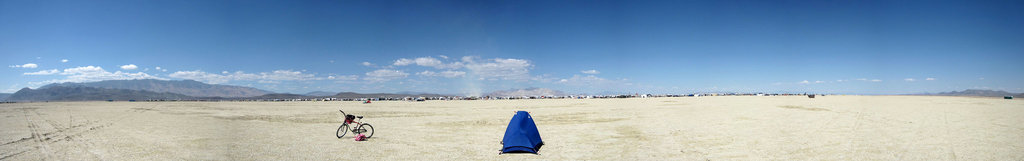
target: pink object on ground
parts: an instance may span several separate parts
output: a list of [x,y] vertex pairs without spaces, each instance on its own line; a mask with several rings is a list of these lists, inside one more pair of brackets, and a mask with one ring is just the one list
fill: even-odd
[[366,136],[363,134],[359,134],[355,136],[355,141],[364,141],[366,140]]

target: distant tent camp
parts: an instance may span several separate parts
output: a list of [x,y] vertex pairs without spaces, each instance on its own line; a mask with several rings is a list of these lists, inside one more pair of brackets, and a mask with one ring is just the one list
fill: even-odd
[[808,98],[815,98],[815,95],[811,94],[806,96],[808,96]]
[[536,154],[544,143],[541,139],[539,132],[531,116],[525,111],[518,111],[513,117],[507,127],[502,141],[503,147],[500,153],[532,153]]

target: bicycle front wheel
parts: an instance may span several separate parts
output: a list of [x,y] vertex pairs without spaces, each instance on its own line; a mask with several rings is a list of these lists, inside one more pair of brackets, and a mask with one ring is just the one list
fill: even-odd
[[343,123],[337,130],[336,132],[336,136],[339,138],[341,138],[347,134],[349,128],[348,125]]
[[363,134],[368,138],[371,138],[375,132],[373,126],[369,124],[365,124],[365,123],[361,125],[360,125],[357,130],[358,131]]

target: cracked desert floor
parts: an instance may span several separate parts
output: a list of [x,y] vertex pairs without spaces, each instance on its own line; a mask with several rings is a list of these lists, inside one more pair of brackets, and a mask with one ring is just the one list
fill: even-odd
[[[439,159],[454,160],[1024,160],[1024,101],[995,98],[922,96],[823,96],[813,99],[797,96],[719,96],[710,97],[599,99],[497,100],[408,102],[402,101],[383,101],[366,104],[359,102],[61,102],[0,104],[0,160],[435,160]],[[518,109],[531,112],[545,144],[538,154],[498,154],[503,133],[509,120]],[[375,127],[376,133],[369,141],[357,142],[350,135],[340,139],[334,136],[342,117],[338,110],[361,116]]]

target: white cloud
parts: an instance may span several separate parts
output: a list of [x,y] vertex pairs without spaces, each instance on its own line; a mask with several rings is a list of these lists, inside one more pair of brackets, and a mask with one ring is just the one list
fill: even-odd
[[[167,76],[174,78],[189,79],[203,82],[213,84],[217,84],[224,83],[228,82],[232,80],[239,80],[233,75],[223,75],[203,72],[203,71],[196,70],[194,71],[178,71],[170,74]],[[238,73],[241,74],[241,72]]]
[[600,72],[596,70],[583,70],[585,71],[581,71],[581,73],[588,74],[599,74]]
[[331,80],[335,80],[336,83],[356,83],[360,76],[356,75],[331,75],[333,76],[328,76],[328,79]]
[[361,64],[364,66],[372,66],[375,65],[369,62],[362,62]]
[[126,70],[134,70],[138,68],[139,67],[133,64],[127,64],[129,65],[124,65],[120,66],[121,69]]
[[812,82],[807,80],[803,80],[803,81],[797,83],[800,84],[813,84],[811,83],[816,84],[825,83],[825,81],[819,81],[821,80],[814,81]]
[[924,80],[930,81],[937,80],[934,78],[927,78]]
[[382,82],[397,79],[404,78],[408,76],[409,74],[402,71],[396,70],[381,69],[370,72],[364,74],[367,76],[362,79],[365,80],[373,82]]
[[462,68],[464,64],[461,62],[447,63],[447,64],[435,58],[431,57],[419,57],[421,58],[410,59],[404,58],[396,60],[393,65],[397,66],[416,65],[428,67],[433,67],[439,69],[457,69]]
[[596,87],[600,88],[601,86],[606,88],[611,87],[615,87],[625,85],[632,85],[625,79],[620,79],[616,80],[608,79],[603,78],[592,75],[583,76],[579,75],[574,75],[573,77],[566,79],[561,79],[556,83],[562,84],[579,86]]
[[310,74],[306,74],[299,71],[285,70],[276,70],[270,73],[260,73],[261,77],[260,79],[273,80],[288,80],[292,81],[313,80],[319,80],[323,78],[318,78],[314,76],[316,75]]
[[337,80],[356,80],[360,77],[357,75],[342,75],[340,76],[329,76],[328,79]]
[[903,80],[905,81],[910,82],[917,81],[915,79],[911,78],[907,78],[905,79]]
[[465,56],[460,59],[464,62],[471,63],[472,63],[476,60],[474,59],[479,59],[479,57],[477,56]]
[[61,62],[64,63],[68,62],[70,60],[66,59],[62,59]]
[[438,56],[444,59],[449,59],[449,57],[445,55],[440,55]]
[[436,72],[428,71],[424,71],[422,72],[416,73],[417,75],[432,76],[436,74]]
[[53,69],[49,70],[44,70],[36,72],[27,73],[23,73],[23,75],[51,75],[59,73],[60,71],[56,69]]
[[464,61],[468,62],[465,66],[468,69],[476,76],[482,79],[493,80],[517,80],[522,81],[530,79],[529,71],[533,66],[529,61],[522,59],[506,59],[500,58],[490,59],[483,61],[477,61],[470,57],[467,61],[467,57],[463,57]]
[[257,74],[253,73],[246,73],[241,71],[237,71],[233,73],[229,73],[221,72],[224,74],[209,73],[198,70],[193,71],[179,71],[169,74],[168,76],[173,78],[188,79],[214,84],[226,83],[232,81],[256,81],[260,83],[279,83],[279,81],[297,81],[318,80],[322,80],[323,78],[316,77],[312,74],[307,74],[300,71],[284,70],[277,70],[270,72],[262,72]]
[[[448,63],[432,57],[423,57],[411,59],[404,58],[396,60],[392,65],[397,66],[402,66],[415,65],[440,69],[458,69],[465,68],[474,75],[476,79],[483,80],[509,80],[526,81],[534,79],[529,75],[529,71],[533,66],[529,61],[522,59],[505,59],[501,58],[489,59],[481,59],[475,56],[463,56],[460,62],[454,62]],[[421,72],[416,74],[430,76],[460,77],[466,75],[466,72],[460,71],[450,71],[438,73],[434,72]],[[371,77],[363,79],[375,79]]]
[[417,73],[416,72],[417,75],[430,76],[439,76],[449,78],[461,77],[465,75],[466,73],[467,72],[459,71],[452,71],[448,70],[450,71],[443,71],[439,73],[430,71],[425,71]]
[[882,80],[876,79],[875,79],[859,78],[855,80],[861,81],[876,82],[882,82]]
[[[105,70],[100,67],[92,66],[86,66],[84,67],[66,68],[61,72],[53,74],[65,75],[68,76],[64,79],[58,79],[39,82],[33,82],[30,84],[42,85],[40,84],[71,82],[89,82],[107,80],[120,80],[143,79],[156,79],[165,80],[167,79],[154,76],[141,72],[132,73],[128,72],[117,71],[112,73]],[[43,72],[44,71],[36,72],[40,74],[48,72],[52,72],[52,70]]]
[[18,65],[12,65],[8,67],[15,68],[37,68],[38,66],[37,64],[31,63],[26,63],[28,64]]

